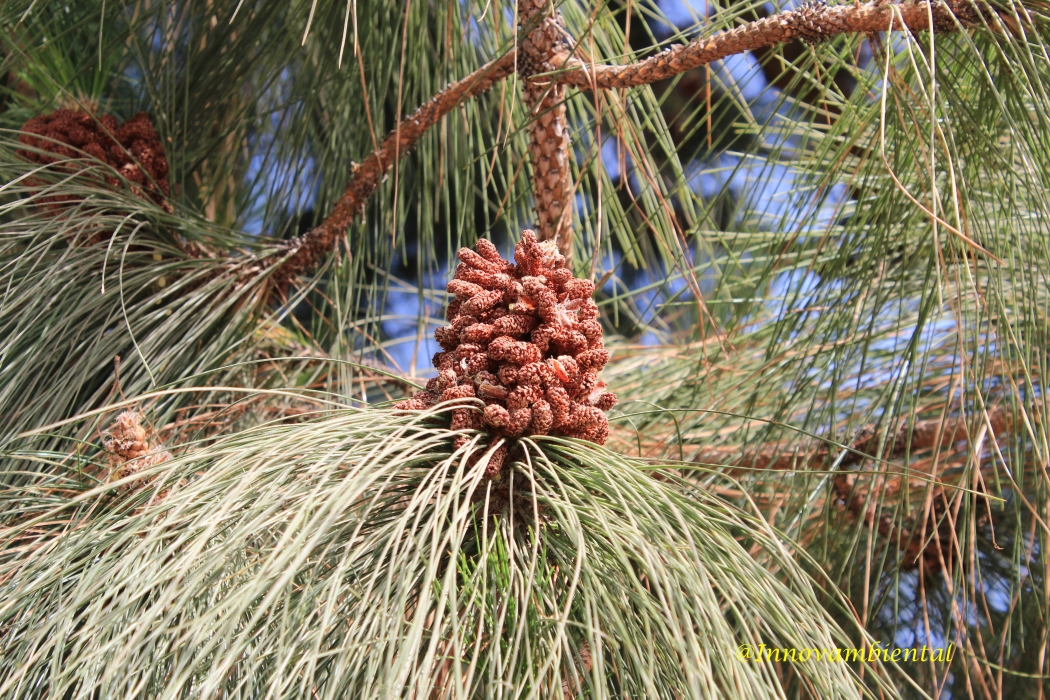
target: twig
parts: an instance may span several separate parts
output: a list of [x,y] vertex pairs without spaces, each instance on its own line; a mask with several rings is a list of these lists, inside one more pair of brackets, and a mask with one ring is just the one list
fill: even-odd
[[529,30],[520,43],[518,65],[525,101],[529,108],[529,153],[533,171],[533,188],[536,216],[536,232],[540,240],[556,240],[561,254],[570,258],[573,238],[571,201],[574,189],[571,175],[568,124],[565,102],[567,88],[565,84],[535,76],[559,69],[561,64],[554,61],[555,56],[567,56],[572,47],[560,16],[549,0],[518,0],[519,26]]
[[[865,455],[875,455],[880,441],[880,433],[869,425],[861,430],[850,446],[852,450],[837,460],[837,471],[832,480],[835,501],[849,514],[874,529],[901,552],[900,566],[905,570],[916,569],[921,563],[927,576],[945,570],[951,571],[955,551],[951,532],[955,520],[946,516],[956,496],[949,496],[943,484],[936,481],[932,484],[930,506],[910,526],[898,517],[894,511],[881,505],[874,486],[863,487],[856,482],[860,472],[846,469],[865,461]],[[902,458],[909,453],[949,446],[965,439],[976,452],[981,450],[985,428],[983,423],[977,436],[972,437],[962,417],[903,422],[896,431],[887,436],[881,459]],[[834,452],[826,446],[794,451],[775,445],[764,447],[732,464],[730,474],[751,470],[821,470],[830,468]],[[988,411],[988,425],[997,439],[1005,435],[1013,428],[1011,415],[1001,406]],[[706,448],[693,461],[709,463],[727,463],[732,448]],[[912,482],[903,475],[895,475],[890,480],[874,471],[866,474],[882,480],[879,488],[904,489]],[[988,509],[974,521],[978,528],[990,523],[992,510]],[[985,493],[985,488],[978,482],[976,492]]]
[[808,2],[796,10],[784,12],[743,25],[717,35],[670,47],[658,54],[640,62],[624,66],[588,65],[564,52],[553,57],[552,63],[566,66],[562,72],[550,76],[551,81],[584,89],[601,88],[628,88],[649,84],[736,54],[768,47],[796,39],[817,43],[842,34],[873,33],[895,30],[925,31],[931,28],[938,32],[955,32],[960,24],[973,25],[980,21],[977,10],[963,0],[926,2],[910,0],[899,3],[875,1],[830,7],[821,2]]
[[366,202],[381,183],[397,158],[409,151],[429,128],[464,101],[483,92],[514,70],[514,53],[510,52],[478,69],[468,76],[452,84],[404,119],[362,163],[354,166],[346,190],[320,225],[292,241],[287,247],[288,256],[279,259],[279,267],[274,273],[274,280],[279,288],[296,276],[314,270],[326,254],[333,249],[356,215],[362,212]]
[[[864,462],[865,455],[873,455],[885,460],[903,457],[908,452],[915,452],[940,446],[947,447],[960,440],[971,440],[965,419],[953,417],[942,419],[937,418],[901,424],[894,434],[888,435],[883,455],[874,455],[880,440],[880,435],[873,426],[862,428],[850,445],[851,450],[838,461],[839,469]],[[837,451],[824,445],[805,447],[795,450],[779,445],[769,445],[735,459],[740,453],[736,447],[706,447],[692,458],[694,462],[729,465],[733,471],[770,470],[821,470],[828,466]],[[1005,434],[1012,428],[1012,421],[1006,409],[999,407],[989,411],[989,419],[995,435]]]

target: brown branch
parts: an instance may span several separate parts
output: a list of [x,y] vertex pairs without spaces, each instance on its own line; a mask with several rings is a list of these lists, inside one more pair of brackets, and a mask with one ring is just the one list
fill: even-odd
[[872,33],[894,30],[926,31],[932,27],[937,32],[954,32],[960,24],[970,27],[981,20],[976,8],[962,0],[928,2],[912,0],[896,3],[875,1],[830,7],[820,2],[808,2],[796,10],[781,13],[743,25],[711,37],[697,39],[685,45],[675,45],[644,61],[624,66],[588,65],[564,51],[553,57],[550,62],[563,68],[563,72],[550,76],[551,81],[586,89],[635,87],[655,82],[736,54],[768,47],[796,39],[813,44],[841,34]]
[[427,129],[464,101],[483,92],[517,69],[532,118],[529,133],[539,239],[556,239],[563,255],[570,256],[572,242],[571,199],[573,190],[569,161],[569,141],[565,105],[565,87],[570,86],[586,89],[634,87],[658,81],[735,54],[772,46],[795,39],[815,43],[840,34],[881,32],[887,29],[948,32],[978,23],[982,17],[970,0],[906,0],[892,4],[883,0],[831,7],[814,0],[797,9],[745,24],[715,36],[672,47],[644,61],[625,66],[589,65],[571,55],[572,45],[557,10],[543,0],[519,0],[519,23],[524,33],[519,49],[491,62],[444,90],[401,122],[362,164],[355,166],[345,192],[322,224],[289,243],[274,275],[278,288],[302,273],[312,271],[337,242],[399,157],[411,149]]
[[[951,530],[954,520],[945,516],[956,496],[939,483],[933,483],[928,509],[914,517],[903,517],[895,510],[899,501],[886,498],[893,506],[882,505],[873,485],[864,486],[857,482],[861,474],[881,478],[878,472],[861,472],[847,469],[877,454],[881,436],[872,426],[861,429],[850,445],[851,450],[838,461],[832,484],[835,504],[850,517],[871,527],[901,552],[900,567],[909,571],[922,564],[925,574],[931,575],[943,570],[951,571],[955,557]],[[707,448],[692,461],[710,463],[733,463],[732,473],[748,470],[828,470],[840,448],[822,446],[796,451],[787,451],[782,445],[765,446],[735,462],[730,461],[740,452],[726,448]],[[960,417],[906,422],[888,436],[881,454],[882,459],[897,459],[936,447],[949,448],[959,442],[972,440],[965,422]],[[987,412],[992,440],[1001,438],[1013,429],[1011,414],[1001,406]],[[878,488],[893,494],[910,487],[913,480],[897,472],[886,478]],[[977,527],[982,527],[989,517],[987,510],[980,510],[977,517]],[[983,493],[983,487],[979,482],[974,489]],[[920,482],[926,488],[926,479]]]
[[378,187],[397,159],[409,151],[427,130],[464,101],[485,91],[500,80],[513,72],[515,64],[515,52],[509,52],[500,58],[486,64],[466,77],[450,85],[404,119],[362,163],[354,166],[346,190],[320,225],[290,242],[287,247],[288,257],[276,258],[280,265],[274,273],[274,280],[279,288],[298,275],[314,270],[326,254],[334,248],[355,217],[362,212],[368,199]]
[[[716,447],[705,448],[691,459],[695,462],[714,464],[730,464],[735,472],[743,470],[821,470],[830,466],[832,458],[841,449],[823,444],[795,450],[779,445],[762,446],[754,452],[736,460],[740,448]],[[970,440],[965,421],[960,418],[946,418],[942,421],[938,418],[902,424],[895,433],[887,437],[881,460],[902,458],[907,454],[937,447],[948,447],[961,440]],[[858,464],[876,453],[881,435],[871,426],[860,430],[850,446],[850,451],[837,463],[840,469]],[[1005,408],[999,407],[988,412],[994,436],[1004,434],[1011,429],[1011,418]]]
[[529,108],[529,155],[533,171],[533,188],[536,216],[535,227],[539,240],[556,240],[562,256],[571,257],[573,236],[571,203],[573,188],[570,165],[570,143],[565,101],[567,92],[567,85],[534,76],[553,71],[560,66],[553,63],[551,58],[571,48],[567,41],[568,36],[559,13],[549,0],[518,0],[519,26],[528,30],[522,38],[518,54],[518,72],[521,78],[523,95]]

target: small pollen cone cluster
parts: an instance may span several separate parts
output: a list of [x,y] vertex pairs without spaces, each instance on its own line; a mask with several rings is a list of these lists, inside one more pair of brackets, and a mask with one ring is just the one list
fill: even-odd
[[[154,436],[152,430],[142,425],[142,414],[133,410],[127,410],[118,415],[109,429],[102,434],[103,449],[107,452],[111,468],[110,477],[111,481],[117,481],[133,475],[142,470],[164,462],[173,457]],[[133,484],[126,484],[120,488],[124,492],[130,491],[137,487]]]
[[[618,400],[597,377],[609,358],[593,297],[594,282],[573,277],[554,241],[537,242],[534,232],[526,230],[515,250],[515,264],[504,261],[491,241],[479,240],[475,250],[464,248],[457,252],[460,262],[446,290],[456,298],[447,307],[446,318],[452,324],[435,330],[435,338],[443,349],[432,358],[439,374],[412,398],[395,405],[400,410],[423,410],[443,401],[476,397],[485,401],[483,414],[470,406],[453,410],[451,429],[486,429],[494,436],[556,435],[579,438],[604,445],[610,428],[605,414]],[[498,474],[507,451],[503,446],[490,458],[489,476]],[[469,440],[460,436],[456,442],[457,449]]]
[[[30,119],[22,128],[21,143],[35,150],[19,150],[19,155],[30,161],[44,165],[67,159],[82,159],[85,153],[107,164],[133,184],[132,191],[138,196],[152,200],[170,213],[174,210],[169,201],[168,164],[163,146],[148,114],[142,112],[118,126],[117,119],[111,115],[94,116],[84,111],[61,109]],[[59,195],[42,199],[41,204],[49,211],[56,213],[71,201],[76,201],[78,197],[71,195]],[[106,176],[106,183],[115,188],[121,184],[116,176]]]

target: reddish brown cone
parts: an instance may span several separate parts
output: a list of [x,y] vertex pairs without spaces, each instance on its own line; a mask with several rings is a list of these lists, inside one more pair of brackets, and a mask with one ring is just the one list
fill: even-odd
[[[33,150],[19,150],[19,155],[32,162],[47,165],[63,160],[84,159],[86,154],[107,164],[132,184],[132,191],[140,197],[148,198],[170,213],[173,209],[169,201],[168,164],[164,150],[148,114],[141,112],[120,125],[112,115],[95,116],[79,110],[60,109],[31,119],[23,127],[18,141]],[[56,195],[38,200],[45,210],[56,213],[79,198],[73,195]],[[106,182],[114,188],[122,183],[115,174],[106,176]],[[73,171],[79,167],[72,162],[61,166]],[[43,185],[31,180],[30,185]]]
[[[546,434],[580,438],[603,445],[608,436],[608,422],[604,413],[616,403],[616,395],[605,391],[597,375],[609,359],[593,297],[594,283],[573,277],[554,241],[537,242],[534,232],[526,230],[515,250],[515,265],[503,260],[491,241],[479,240],[475,251],[464,248],[459,251],[460,262],[447,291],[455,296],[446,313],[450,325],[436,330],[435,336],[443,350],[433,357],[439,375],[428,382],[427,389],[394,407],[403,410],[421,410],[454,398],[479,397],[487,404],[482,414],[469,407],[453,411],[453,428],[486,428],[492,435],[514,437]],[[498,453],[500,464],[490,463],[489,472],[498,473],[505,450]],[[457,439],[457,448],[467,442],[464,437]]]

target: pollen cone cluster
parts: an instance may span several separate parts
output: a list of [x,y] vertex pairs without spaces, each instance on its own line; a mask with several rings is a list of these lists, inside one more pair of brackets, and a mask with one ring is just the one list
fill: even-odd
[[[115,481],[128,477],[146,468],[165,462],[172,456],[153,435],[151,430],[142,425],[142,414],[131,409],[119,414],[109,429],[102,434],[102,444],[108,455],[111,469],[110,478]],[[133,490],[133,486],[126,484],[122,490]]]
[[[20,150],[19,155],[33,162],[45,165],[64,160],[83,159],[85,154],[106,163],[132,184],[132,192],[141,197],[149,198],[170,213],[173,209],[167,198],[169,194],[168,174],[169,170],[164,149],[148,115],[142,112],[118,126],[117,119],[111,115],[94,116],[80,110],[60,109],[48,114],[32,118],[22,128],[23,133],[19,138],[20,142],[34,150]],[[41,203],[47,211],[58,212],[68,203],[80,199],[71,194],[42,198]],[[109,185],[115,188],[121,184],[116,176],[110,175],[105,178]]]
[[[515,250],[515,264],[504,261],[491,241],[479,240],[475,250],[462,248],[454,277],[446,289],[455,296],[445,313],[450,325],[437,329],[434,336],[443,349],[432,360],[440,374],[428,382],[426,390],[394,406],[403,410],[424,410],[442,401],[478,397],[486,404],[483,413],[472,407],[457,408],[453,413],[451,429],[486,429],[494,436],[555,435],[580,438],[603,445],[608,436],[608,422],[604,412],[616,404],[616,395],[607,391],[597,375],[609,359],[593,298],[594,282],[573,277],[554,241],[537,242],[533,231],[525,231]],[[507,450],[503,446],[490,459],[489,475],[498,473]],[[467,437],[459,437],[457,447],[466,443]]]

